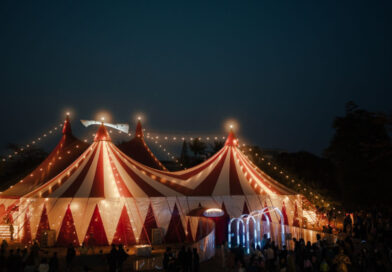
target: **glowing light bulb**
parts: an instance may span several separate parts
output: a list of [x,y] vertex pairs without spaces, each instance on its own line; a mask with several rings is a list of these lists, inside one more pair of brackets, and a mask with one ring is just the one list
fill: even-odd
[[104,121],[106,119],[103,117],[101,117],[101,121]]
[[66,112],[66,115],[69,116],[70,114],[70,112]]
[[137,118],[140,122],[141,118],[139,115]]

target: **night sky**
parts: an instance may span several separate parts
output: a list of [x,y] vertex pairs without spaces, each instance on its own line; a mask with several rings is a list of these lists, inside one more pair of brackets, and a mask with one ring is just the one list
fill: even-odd
[[111,113],[113,122],[130,122],[133,128],[135,115],[141,111],[146,117],[145,127],[162,133],[225,134],[223,123],[231,117],[240,123],[238,134],[249,142],[265,148],[277,148],[292,151],[305,150],[320,154],[328,144],[333,134],[332,123],[334,117],[344,113],[344,104],[351,99],[368,110],[392,111],[392,28],[392,1],[237,1],[106,1],[24,1],[12,1],[0,1],[0,90],[1,94],[0,115],[1,128],[0,151],[9,141],[23,144],[62,121],[66,110],[71,110],[76,135],[82,137],[86,132],[76,120],[94,118],[97,112],[105,110]]

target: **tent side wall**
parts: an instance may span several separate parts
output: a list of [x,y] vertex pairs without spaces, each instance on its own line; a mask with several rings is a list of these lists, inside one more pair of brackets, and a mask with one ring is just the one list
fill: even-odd
[[[282,203],[285,202],[289,225],[293,223],[294,209],[294,201],[298,202],[299,210],[301,208],[298,196],[277,196],[271,199],[261,195],[252,195],[250,196],[182,197],[161,197],[139,198],[115,198],[111,199],[97,198],[35,198],[21,199],[18,210],[13,213],[14,219],[20,230],[19,237],[23,237],[24,230],[29,226],[32,239],[35,239],[40,231],[39,227],[42,220],[44,207],[46,211],[49,225],[56,233],[56,239],[59,239],[59,232],[66,227],[75,230],[79,245],[88,240],[93,229],[98,232],[101,227],[107,239],[107,243],[111,244],[116,234],[122,211],[125,207],[129,220],[126,225],[133,227],[129,231],[134,234],[136,244],[145,230],[145,222],[149,208],[151,207],[153,217],[158,227],[163,229],[163,237],[165,237],[176,206],[180,219],[181,224],[176,226],[174,230],[178,235],[182,235],[182,231],[188,232],[188,213],[200,205],[206,208],[221,208],[224,202],[229,217],[239,217],[243,212],[244,206],[248,206],[249,212],[264,209],[264,203],[282,209]],[[192,218],[190,225],[193,238],[196,237],[198,221]],[[276,212],[271,212],[273,222],[278,223],[280,218]],[[102,227],[92,224],[96,221],[97,211],[102,222]],[[73,221],[69,221],[65,215],[71,213]],[[99,235],[99,233],[94,233],[94,240]]]

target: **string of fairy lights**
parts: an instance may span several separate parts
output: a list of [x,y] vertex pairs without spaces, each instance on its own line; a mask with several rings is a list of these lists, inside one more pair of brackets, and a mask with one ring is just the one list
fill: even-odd
[[[274,163],[261,154],[257,153],[254,153],[254,156],[260,158],[258,161],[264,163],[277,174],[282,176],[282,180],[286,180],[287,183],[291,182],[291,186],[298,192],[302,194],[306,194],[310,200],[311,198],[313,203],[318,205],[316,206],[330,208],[332,203],[327,202],[321,195],[320,193],[316,193],[314,188],[307,186],[300,182],[285,170]],[[224,140],[227,138],[223,136],[206,136],[202,137],[190,136],[183,136],[163,135],[156,133],[147,133],[146,137],[150,142],[155,144],[161,151],[166,153],[170,159],[175,160],[175,162],[179,163],[178,159],[173,155],[163,143],[177,143],[185,141],[192,141],[196,139],[203,141],[215,141]],[[246,153],[253,151],[253,146],[242,142],[239,146],[240,150],[249,158],[249,157]],[[183,167],[182,163],[180,163],[179,166]],[[334,210],[337,208],[333,207],[331,208]],[[336,212],[341,213],[341,210]]]
[[[318,193],[314,192],[315,190],[306,185],[302,184],[285,170],[272,162],[262,155],[257,152],[252,154],[254,147],[245,143],[241,143],[239,146],[240,150],[249,158],[247,154],[251,154],[258,159],[258,162],[264,163],[272,170],[284,180],[291,183],[297,192],[307,195],[311,202],[316,203],[320,207],[325,207],[337,210]],[[200,141],[214,142],[215,141],[222,141],[227,138],[224,136],[219,136],[215,135],[211,136],[191,136],[162,134],[147,132],[147,134],[144,128],[145,138],[155,145],[164,154],[181,168],[184,168],[184,166],[177,156],[167,148],[166,144],[173,143],[181,143],[184,141],[194,141],[196,138]],[[18,151],[15,151],[7,156],[2,158],[0,162],[6,162],[11,160],[22,152],[42,142],[50,136],[53,135],[63,127],[63,122],[58,125],[42,133],[36,138],[30,141],[30,143],[20,146]],[[122,134],[131,137],[133,133],[124,133],[118,130],[118,134]],[[71,154],[73,150],[67,150],[66,154]],[[71,147],[75,149],[79,149],[78,145]],[[85,138],[83,141],[87,143],[89,139]],[[109,134],[113,134],[113,130],[109,130]],[[95,138],[95,133],[91,135]],[[336,211],[340,214],[342,211]],[[63,158],[59,157],[60,161]],[[18,181],[23,183],[23,180]]]
[[21,153],[30,149],[34,146],[46,139],[50,136],[56,134],[57,131],[61,131],[62,126],[63,128],[63,123],[60,123],[60,124],[48,130],[47,130],[42,133],[36,138],[32,139],[29,143],[22,145],[18,147],[18,151],[15,150],[14,152],[7,155],[1,158],[1,162],[5,163],[6,162],[11,160],[15,157],[21,154]]
[[[255,157],[259,158],[259,162],[265,163],[271,169],[275,171],[275,173],[281,175],[283,180],[285,179],[292,184],[297,192],[308,195],[309,198],[311,198],[313,203],[317,202],[318,206],[330,208],[331,204],[326,201],[321,195],[315,192],[315,190],[306,185],[302,184],[291,175],[287,171],[275,164],[270,161],[264,156],[258,153],[253,153]],[[243,143],[240,146],[241,151],[249,158],[247,154],[253,151],[253,147],[247,144]],[[334,210],[337,208],[333,207],[331,208]],[[342,211],[338,211],[339,214]]]

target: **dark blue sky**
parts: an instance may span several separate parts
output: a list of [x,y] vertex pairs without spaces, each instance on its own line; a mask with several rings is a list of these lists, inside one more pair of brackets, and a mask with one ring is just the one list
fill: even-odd
[[[23,143],[62,120],[65,108],[73,109],[74,118],[92,118],[97,111],[104,109],[112,113],[114,121],[129,123],[136,112],[144,112],[148,117],[147,127],[164,132],[223,133],[222,124],[229,117],[237,119],[241,125],[239,135],[260,146],[286,149],[291,151],[304,150],[319,153],[327,146],[333,133],[331,127],[334,116],[343,115],[345,102],[353,100],[361,106],[370,110],[391,111],[392,69],[392,5],[389,1],[144,1],[24,1],[0,1],[0,90],[1,94],[0,115],[1,127],[0,146],[10,142]],[[74,121],[78,134],[83,134],[83,129]]]

